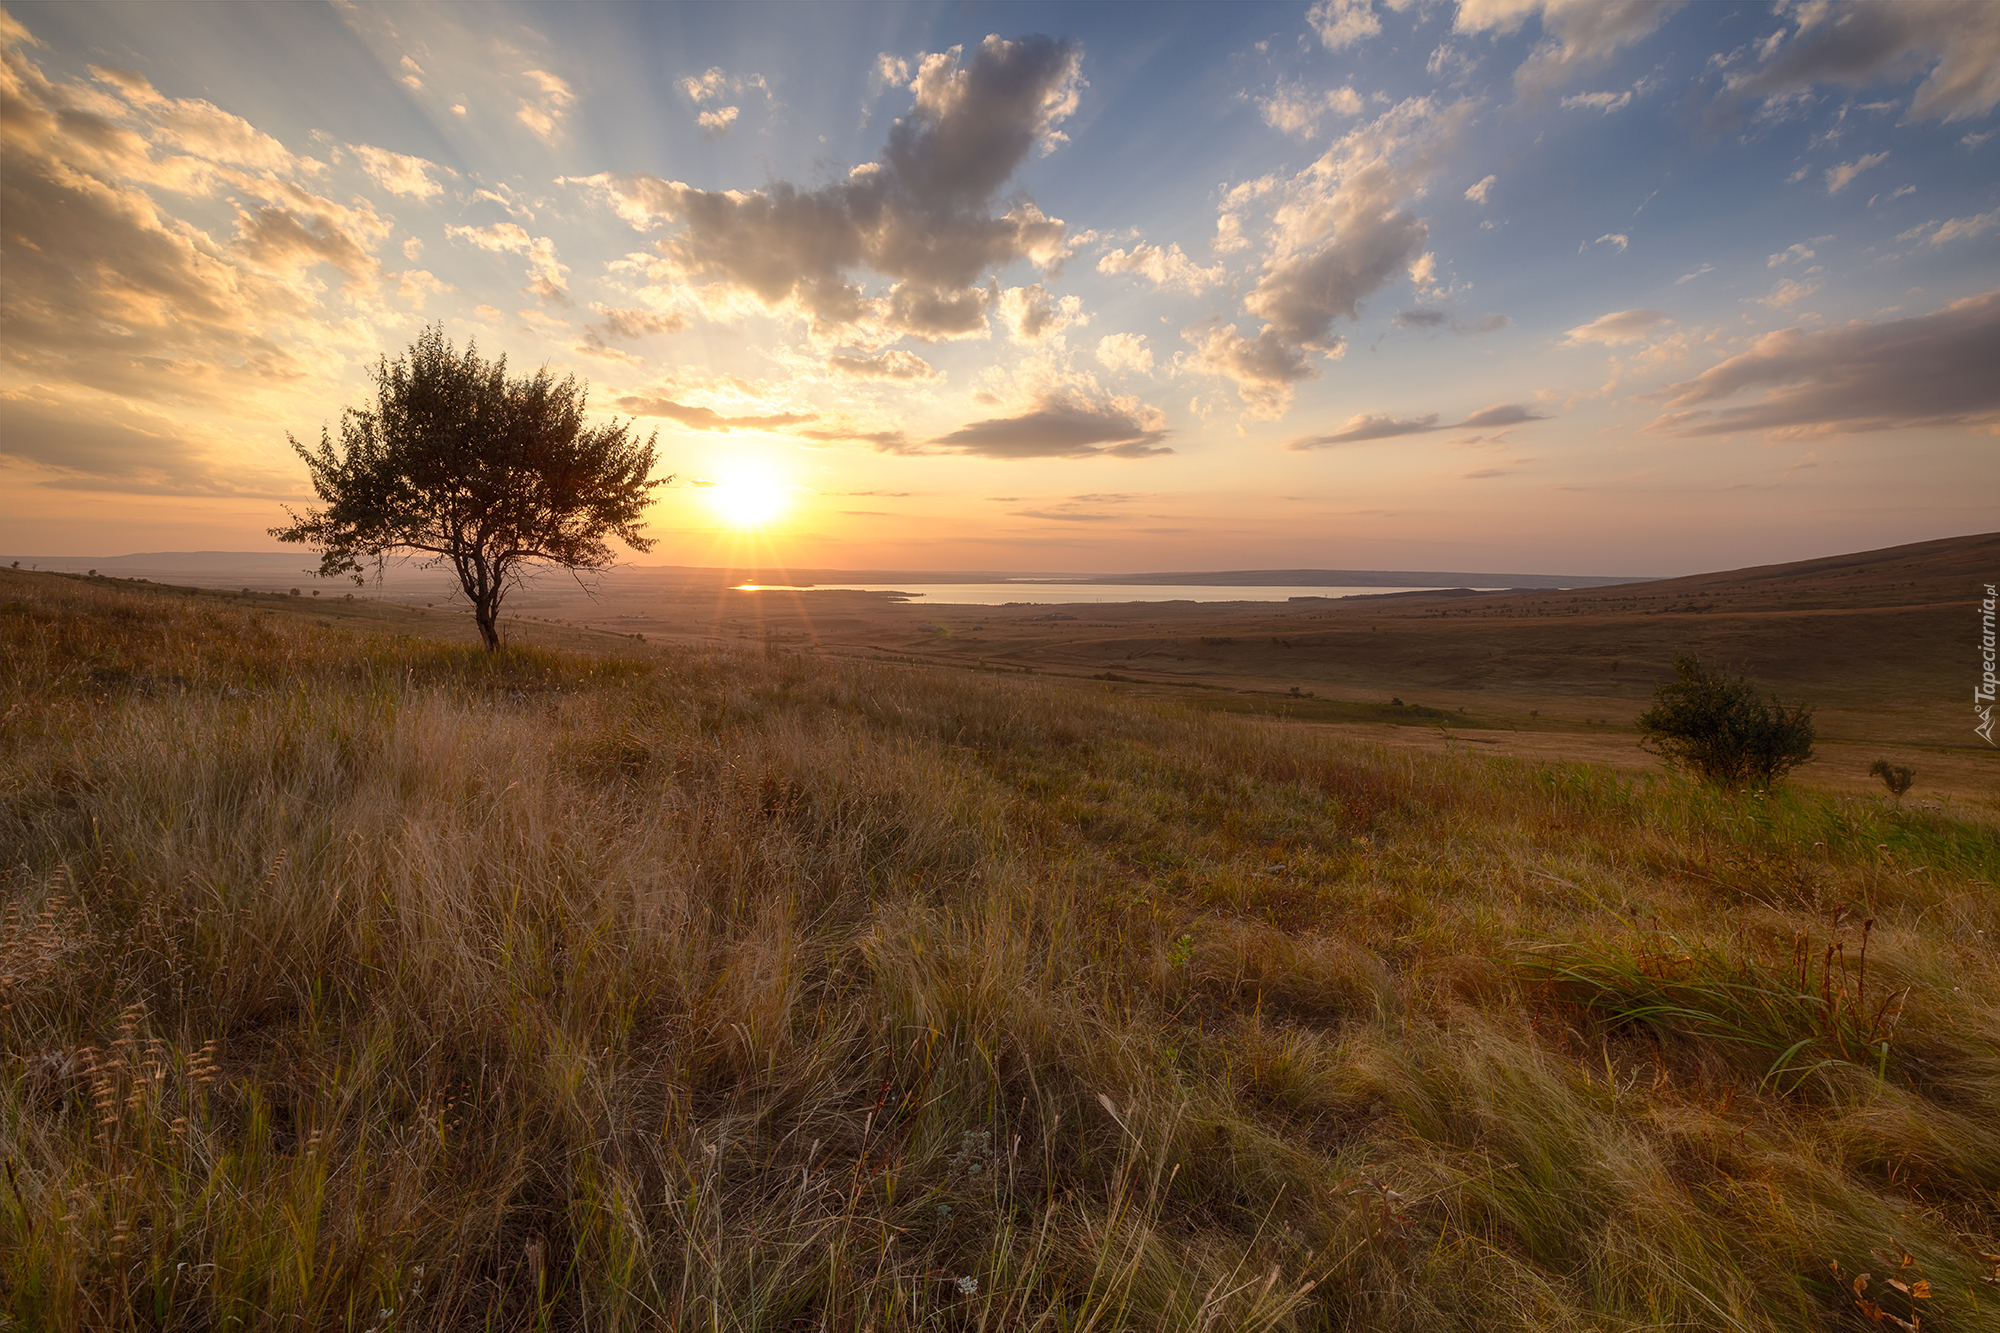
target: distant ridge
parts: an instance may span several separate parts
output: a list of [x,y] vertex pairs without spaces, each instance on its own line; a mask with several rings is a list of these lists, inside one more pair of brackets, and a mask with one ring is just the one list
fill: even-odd
[[1601,576],[1510,573],[1310,569],[1151,573],[1097,576],[1047,581],[1081,584],[1304,587],[1374,587],[1499,588],[1521,590],[1591,588],[1653,581],[1652,576]]

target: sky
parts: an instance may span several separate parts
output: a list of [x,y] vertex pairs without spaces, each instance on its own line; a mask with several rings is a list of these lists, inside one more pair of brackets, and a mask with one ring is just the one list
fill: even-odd
[[1317,0],[1309,4],[98,4],[69,0],[0,9],[0,546],[10,555],[273,549],[267,530],[314,501],[287,436],[310,442],[368,400],[371,368],[437,323],[456,345],[588,381],[591,409],[656,437],[662,477],[643,563],[1087,572],[1323,567],[1674,575],[1991,530],[2000,484],[2000,17],[1989,3],[1684,3],[1607,0]]

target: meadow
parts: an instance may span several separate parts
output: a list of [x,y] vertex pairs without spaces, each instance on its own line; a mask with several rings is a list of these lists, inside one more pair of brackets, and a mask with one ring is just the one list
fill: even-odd
[[1943,806],[1796,785],[1732,794],[1665,773],[1380,746],[1097,681],[864,660],[764,644],[477,648],[263,600],[0,569],[0,1329],[125,1329],[1494,1329],[2000,1328],[2000,828]]

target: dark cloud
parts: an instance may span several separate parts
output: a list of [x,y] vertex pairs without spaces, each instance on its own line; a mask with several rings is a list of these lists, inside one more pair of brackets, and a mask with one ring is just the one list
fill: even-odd
[[298,499],[296,479],[285,473],[218,462],[216,450],[175,421],[144,409],[118,402],[78,403],[28,391],[0,392],[0,456],[40,466],[58,474],[41,484],[61,489],[129,494],[280,499]]
[[[1048,266],[1061,258],[1066,227],[1022,198],[997,212],[999,192],[1037,144],[1053,146],[1057,124],[1075,110],[1081,53],[1072,43],[1032,35],[1012,42],[989,36],[963,65],[954,53],[928,56],[910,83],[915,105],[892,127],[880,162],[858,167],[842,181],[810,190],[782,181],[758,191],[710,191],[646,175],[602,175],[587,182],[610,193],[622,215],[638,224],[673,223],[680,229],[659,243],[660,277],[721,284],[769,309],[794,308],[825,337],[871,323],[883,334],[937,340],[983,334],[999,289],[981,279],[1022,258]],[[892,281],[885,295],[870,298],[852,279],[865,270]]]
[[1498,404],[1480,410],[1449,426],[1440,423],[1436,413],[1400,420],[1381,414],[1360,414],[1350,419],[1340,431],[1293,440],[1285,446],[1289,450],[1306,451],[1346,444],[1454,429],[1503,427],[1546,419],[1544,415],[1518,404]]
[[1547,419],[1546,415],[1519,404],[1499,404],[1474,412],[1458,423],[1455,427],[1475,429],[1503,427]]
[[874,357],[862,355],[836,353],[828,358],[827,368],[836,375],[857,379],[877,379],[897,381],[928,381],[942,378],[942,374],[920,357],[907,351],[893,350]]
[[912,442],[902,431],[863,431],[847,429],[814,429],[793,431],[797,437],[817,443],[867,443],[879,452],[897,454],[919,454],[927,451]]
[[785,413],[762,415],[725,416],[709,408],[689,405],[658,397],[626,396],[615,400],[618,406],[634,416],[668,419],[694,430],[727,432],[733,429],[778,429],[815,420],[816,414]]
[[2000,29],[1991,0],[1901,0],[1897,3],[1798,6],[1790,12],[1800,24],[1788,39],[1771,43],[1758,69],[1728,77],[1717,108],[1725,112],[1746,100],[1781,95],[1828,82],[1856,88],[1878,83],[1898,83],[1928,70],[1908,109],[1911,119],[1937,118],[1947,122],[1984,114],[2000,103]]
[[1433,261],[1425,250],[1429,229],[1412,207],[1429,174],[1433,157],[1468,115],[1464,103],[1441,109],[1428,98],[1408,99],[1336,140],[1318,160],[1289,179],[1266,178],[1237,187],[1226,195],[1219,230],[1240,235],[1246,211],[1268,207],[1271,219],[1261,275],[1243,302],[1243,313],[1263,321],[1254,339],[1232,326],[1186,330],[1182,336],[1195,345],[1197,363],[1233,382],[1251,415],[1278,416],[1288,409],[1297,383],[1317,374],[1309,357],[1338,358],[1345,345],[1333,331],[1336,321],[1357,319],[1363,300],[1404,274],[1421,287],[1432,280]]
[[1437,328],[1447,323],[1448,317],[1443,311],[1418,308],[1398,312],[1392,322],[1399,328]]
[[1084,457],[1103,455],[1131,458],[1148,457],[1173,452],[1160,443],[1167,434],[1161,414],[1129,400],[1098,399],[1050,393],[1043,396],[1033,408],[1018,415],[975,422],[930,442],[949,451],[993,458]]
[[1438,424],[1438,414],[1432,413],[1417,418],[1398,420],[1379,414],[1359,414],[1349,420],[1341,431],[1296,439],[1285,445],[1288,450],[1306,451],[1339,445],[1429,432],[1446,428]]
[[[1929,315],[1879,323],[1860,321],[1814,333],[1794,327],[1764,335],[1750,350],[1653,396],[1672,409],[1646,427],[1655,434],[1688,437],[1759,431],[1791,436],[1816,436],[1919,427],[1952,427],[2000,423],[2000,289],[1951,304]],[[1703,406],[1759,387],[1765,391],[1761,402],[1727,409]]]
[[586,326],[586,336],[599,341],[635,341],[643,337],[679,332],[687,327],[687,318],[678,314],[662,314],[646,311],[597,307],[602,319],[600,323]]

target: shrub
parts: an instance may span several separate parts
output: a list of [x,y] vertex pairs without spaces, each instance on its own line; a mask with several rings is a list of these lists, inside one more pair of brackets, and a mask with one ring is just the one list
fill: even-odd
[[1915,774],[1913,769],[1903,765],[1894,765],[1883,759],[1877,759],[1869,768],[1869,775],[1880,777],[1893,796],[1900,799],[1913,785]]
[[1676,658],[1677,679],[1656,689],[1654,706],[1637,719],[1643,746],[1704,779],[1732,786],[1755,784],[1767,786],[1813,756],[1814,729],[1810,707],[1785,705],[1774,696],[1764,699],[1748,679],[1711,670],[1690,653]]

